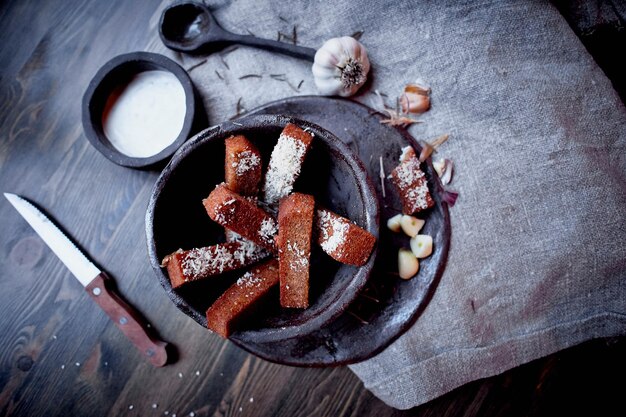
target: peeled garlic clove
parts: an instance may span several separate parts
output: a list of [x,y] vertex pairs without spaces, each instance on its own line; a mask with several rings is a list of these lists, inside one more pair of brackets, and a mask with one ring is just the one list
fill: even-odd
[[433,240],[431,236],[427,235],[417,235],[410,239],[410,245],[412,253],[418,258],[422,259],[427,257],[432,254],[433,246]]
[[407,249],[401,248],[398,253],[398,264],[399,274],[400,278],[405,279],[409,279],[416,275],[419,270],[419,261],[411,251]]
[[402,229],[408,236],[413,237],[417,235],[424,225],[425,221],[412,216],[407,215],[403,215],[400,221],[400,225]]
[[402,214],[398,214],[388,219],[387,223],[387,227],[394,232],[399,232],[401,229],[401,222]]
[[444,171],[445,162],[442,158],[441,160],[433,162],[433,166],[439,177],[441,177]]

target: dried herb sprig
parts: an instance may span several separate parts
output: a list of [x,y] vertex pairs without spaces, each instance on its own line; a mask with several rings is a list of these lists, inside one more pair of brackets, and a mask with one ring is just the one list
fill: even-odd
[[399,97],[396,101],[396,109],[384,108],[383,111],[387,113],[389,117],[380,121],[381,124],[386,124],[392,126],[397,126],[406,127],[412,124],[421,123],[421,122],[408,116],[400,110],[400,101]]
[[299,92],[299,88],[298,87],[293,85],[289,80],[287,80],[285,81],[290,88],[295,92]]
[[220,56],[219,56],[222,63],[226,68],[228,70],[230,70],[230,68],[228,64],[225,60],[221,54]]
[[283,39],[292,42],[295,46],[297,43],[297,26],[293,24],[291,35],[285,34],[284,32],[278,31],[277,32],[277,41],[282,41]]
[[236,114],[229,118],[229,120],[232,120],[246,113],[246,110],[242,103],[242,97],[240,97],[237,102],[236,107]]
[[382,193],[383,194],[383,198],[386,198],[385,181],[386,176],[385,174],[383,162],[383,158],[381,155],[379,158],[380,168],[379,177],[380,177]]
[[262,75],[256,74],[247,74],[242,76],[241,77],[240,75],[239,80],[242,80],[250,78],[262,78]]
[[207,61],[207,59],[203,59],[203,60],[189,67],[189,68],[185,71],[190,72],[200,66],[206,63]]
[[406,127],[412,124],[417,123],[422,123],[407,116],[399,115],[396,111],[385,109],[389,117],[380,121],[381,124],[386,124],[392,126],[397,126]]
[[352,316],[362,324],[364,325],[368,325],[370,323],[365,320],[361,318],[361,317],[349,310],[346,310],[346,312]]
[[242,97],[240,97],[237,102],[236,109],[236,114],[239,115],[245,113],[245,109],[242,104]]
[[218,55],[221,62],[227,70],[231,70],[228,64],[225,59],[225,56],[238,49],[238,45],[232,45],[228,47],[221,51],[220,51]]
[[284,33],[280,31],[277,31],[277,41],[281,41],[284,39],[288,40],[289,41],[293,41],[293,39],[291,36]]
[[377,303],[380,303],[380,300],[371,296],[367,295],[363,293],[359,293],[359,296],[367,299]]

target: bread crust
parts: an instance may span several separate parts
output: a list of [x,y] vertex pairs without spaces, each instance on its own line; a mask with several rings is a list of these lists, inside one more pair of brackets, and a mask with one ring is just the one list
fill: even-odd
[[185,251],[179,250],[163,258],[162,266],[167,268],[168,275],[173,288],[177,288],[187,283],[200,280],[244,267],[251,265],[269,256],[268,251],[251,242],[240,240]]
[[403,149],[400,159],[400,164],[392,171],[391,176],[392,182],[396,188],[401,199],[404,214],[410,215],[429,208],[435,204],[430,194],[426,177],[420,167],[420,162],[412,147],[408,146]]
[[307,308],[309,304],[309,273],[312,231],[315,207],[315,201],[313,196],[300,193],[294,193],[282,199],[280,203],[278,219],[279,231],[276,241],[279,255],[280,285],[280,302],[282,307],[291,308]]
[[315,232],[317,242],[326,253],[334,259],[342,263],[358,266],[360,266],[366,263],[371,253],[376,242],[376,238],[367,231],[350,221],[350,220],[324,208],[319,208],[316,210],[315,223]]
[[281,133],[271,155],[267,170],[263,187],[263,198],[266,203],[272,205],[278,204],[280,200],[290,194],[293,190],[294,184],[300,174],[302,165],[310,147],[314,136],[294,124],[287,124]]
[[213,190],[207,198],[203,200],[203,204],[210,218],[222,226],[263,247],[269,250],[273,253],[277,252],[275,241],[275,237],[278,231],[276,222],[272,216],[259,207],[253,202],[228,189],[225,184],[220,184]]
[[243,196],[257,196],[262,174],[262,165],[261,154],[254,144],[242,135],[236,135],[225,139],[225,183],[229,189]]
[[241,277],[222,294],[206,311],[207,327],[224,338],[229,338],[239,319],[267,294],[273,286],[277,285],[279,281],[279,274],[278,263],[275,259],[271,259],[255,267]]

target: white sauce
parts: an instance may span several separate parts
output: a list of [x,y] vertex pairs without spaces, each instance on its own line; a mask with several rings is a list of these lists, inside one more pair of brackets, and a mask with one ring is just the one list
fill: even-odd
[[174,74],[164,71],[148,71],[137,74],[128,84],[116,88],[108,98],[102,118],[103,129],[105,134],[113,146],[119,151],[131,157],[149,157],[157,154],[173,142],[178,136],[182,129],[186,112],[185,95],[183,87]]

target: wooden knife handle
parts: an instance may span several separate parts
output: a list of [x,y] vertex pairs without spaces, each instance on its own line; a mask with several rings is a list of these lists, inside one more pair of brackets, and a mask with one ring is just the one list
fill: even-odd
[[168,344],[152,336],[148,328],[148,324],[144,318],[131,306],[124,301],[112,288],[112,280],[107,276],[105,272],[102,272],[88,284],[85,289],[94,301],[99,305],[115,324],[130,340],[141,353],[147,357],[154,366],[160,367],[165,365],[167,361],[167,353],[166,348]]

